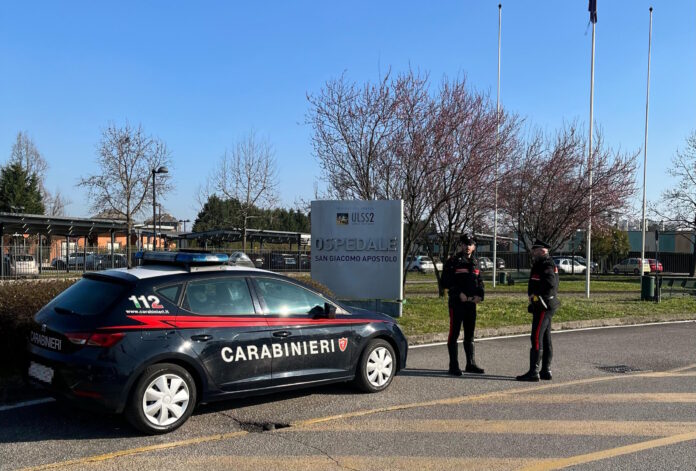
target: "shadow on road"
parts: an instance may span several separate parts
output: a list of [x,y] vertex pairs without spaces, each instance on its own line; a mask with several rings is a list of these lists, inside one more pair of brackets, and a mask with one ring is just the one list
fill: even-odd
[[[40,442],[48,440],[75,440],[135,438],[144,436],[129,425],[123,416],[96,411],[84,410],[61,401],[57,401],[0,412],[0,443],[29,442]],[[348,396],[361,393],[347,383],[330,385],[245,398],[229,399],[199,406],[195,409],[193,417],[225,411],[232,412],[238,408],[267,404],[314,395]]]
[[121,416],[78,409],[59,401],[0,412],[0,443],[27,442],[38,442],[51,439],[62,440],[112,439],[119,439],[138,436],[137,432],[129,426]]
[[460,377],[455,377],[448,374],[446,370],[426,369],[414,369],[406,368],[399,373],[400,376],[421,377],[429,377],[461,379],[493,380],[496,381],[516,381],[516,378],[512,376],[507,376],[483,374],[477,374],[465,373]]

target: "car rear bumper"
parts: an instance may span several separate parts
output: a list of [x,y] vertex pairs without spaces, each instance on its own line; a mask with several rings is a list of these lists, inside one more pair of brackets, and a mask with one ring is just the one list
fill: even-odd
[[69,400],[79,406],[91,409],[97,409],[110,412],[121,412],[125,405],[123,398],[128,376],[118,369],[113,363],[96,360],[88,351],[83,355],[75,353],[69,355],[51,351],[29,344],[29,359],[25,369],[25,377],[29,382],[46,390],[53,396]]

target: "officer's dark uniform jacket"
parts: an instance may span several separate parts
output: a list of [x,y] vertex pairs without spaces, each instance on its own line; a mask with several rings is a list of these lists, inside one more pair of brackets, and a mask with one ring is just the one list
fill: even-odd
[[545,311],[551,314],[561,305],[557,298],[558,280],[558,270],[550,256],[548,256],[535,262],[532,267],[528,284],[528,296],[536,295],[542,299],[544,303],[536,302],[532,302],[532,309],[539,312]]
[[448,289],[449,293],[449,306],[454,307],[462,304],[459,293],[463,293],[470,298],[478,295],[482,300],[484,297],[484,284],[478,266],[478,261],[475,257],[467,258],[464,252],[460,252],[448,259],[443,268],[442,283],[444,288]]

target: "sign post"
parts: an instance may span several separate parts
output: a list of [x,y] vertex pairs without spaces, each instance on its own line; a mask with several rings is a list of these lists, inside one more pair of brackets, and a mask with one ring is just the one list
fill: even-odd
[[349,300],[349,304],[361,305],[378,310],[382,300],[398,301],[398,312],[389,314],[399,315],[403,293],[403,201],[364,201],[346,200],[342,201],[312,201],[311,206],[311,236],[312,248],[311,275],[313,279],[327,286],[341,299]]

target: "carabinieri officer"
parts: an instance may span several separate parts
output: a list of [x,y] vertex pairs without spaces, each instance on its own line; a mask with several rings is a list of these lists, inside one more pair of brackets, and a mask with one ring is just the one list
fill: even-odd
[[[549,255],[549,244],[537,238],[532,247],[533,264],[530,274],[528,285],[529,306],[528,311],[533,314],[531,338],[530,361],[529,371],[515,378],[519,381],[527,381],[552,380],[552,374],[550,369],[553,352],[551,338],[551,322],[552,316],[560,305],[557,295],[558,283],[558,270],[553,260]],[[540,349],[543,350],[541,371],[537,372],[540,354]]]
[[484,298],[484,285],[478,266],[478,261],[474,254],[476,243],[475,238],[468,234],[463,234],[460,238],[460,250],[454,256],[447,260],[443,268],[442,283],[449,293],[449,307],[450,325],[447,345],[449,354],[449,368],[448,373],[455,376],[461,376],[462,372],[458,364],[457,342],[462,325],[464,326],[464,340],[463,344],[467,362],[465,372],[481,374],[485,371],[478,367],[475,361],[474,334],[476,319],[476,307]]

